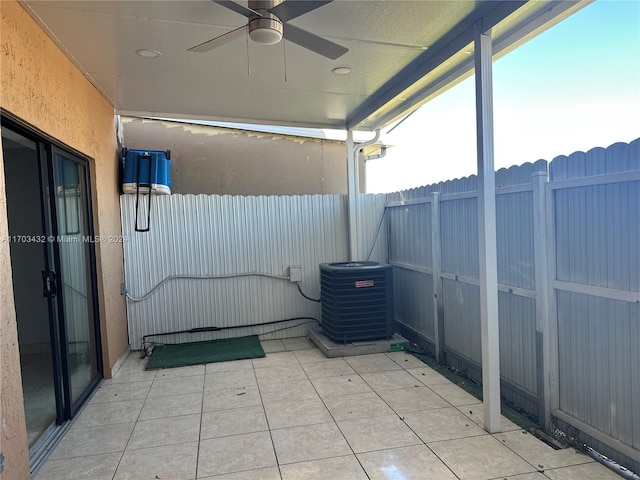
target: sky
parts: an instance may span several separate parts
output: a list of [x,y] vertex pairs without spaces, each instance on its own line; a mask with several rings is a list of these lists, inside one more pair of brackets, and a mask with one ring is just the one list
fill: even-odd
[[[499,169],[543,159],[550,161],[557,156],[598,147],[606,147],[617,142],[629,142],[640,137],[640,0],[598,0],[493,63],[495,168]],[[366,172],[367,192],[373,193],[395,191],[476,174],[475,88],[472,76],[424,105],[390,133],[382,132],[381,142],[392,146],[384,158],[367,162]]]

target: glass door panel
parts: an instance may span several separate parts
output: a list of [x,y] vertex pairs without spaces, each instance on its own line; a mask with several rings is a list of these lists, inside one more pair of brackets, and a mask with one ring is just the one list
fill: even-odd
[[76,403],[98,377],[98,357],[96,349],[96,314],[93,293],[91,263],[93,246],[89,219],[89,201],[87,189],[87,168],[83,163],[66,154],[53,149],[53,161],[57,238],[59,265],[58,284],[63,323],[63,345],[69,378],[68,388],[72,406]]
[[24,405],[29,446],[32,447],[53,422],[62,423],[64,403],[56,353],[56,298],[41,287],[41,282],[47,272],[51,271],[53,255],[46,241],[48,229],[48,211],[43,206],[43,198],[47,193],[41,189],[41,178],[47,178],[45,163],[46,153],[39,142],[3,125],[2,130],[2,143],[6,191],[10,254],[12,267],[13,290],[20,355]]

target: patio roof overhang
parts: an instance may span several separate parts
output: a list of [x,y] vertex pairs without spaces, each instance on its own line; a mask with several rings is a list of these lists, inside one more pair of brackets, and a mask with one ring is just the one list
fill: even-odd
[[[336,60],[331,60],[289,42],[266,46],[239,38],[206,53],[187,52],[188,48],[243,25],[246,18],[209,0],[185,1],[92,1],[24,0],[24,7],[115,107],[118,114],[323,128],[372,130],[391,124],[432,98],[473,73],[473,26],[481,18],[486,29],[492,29],[494,57],[502,55],[586,5],[589,1],[367,1],[337,0],[295,19],[291,23],[347,47],[350,51]],[[139,49],[156,50],[162,55],[157,58],[143,58],[135,53]],[[341,66],[351,67],[351,75],[334,75],[331,70]]]

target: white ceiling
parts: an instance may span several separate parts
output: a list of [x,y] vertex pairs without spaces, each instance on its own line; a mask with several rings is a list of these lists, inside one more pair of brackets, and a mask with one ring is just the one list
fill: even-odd
[[[189,48],[246,24],[246,18],[211,1],[81,1],[27,1],[22,4],[103,94],[113,103],[118,113],[325,128],[351,128],[370,129],[388,124],[469,73],[472,63],[473,24],[479,17],[494,28],[495,50],[504,51],[563,18],[582,5],[574,2],[459,1],[391,1],[337,0],[291,21],[295,25],[347,47],[350,51],[337,60],[331,60],[289,42],[266,46],[238,39],[206,53],[186,52]],[[155,59],[143,58],[135,53],[140,49],[156,50],[163,55]],[[339,66],[349,66],[353,73],[345,76],[334,75],[330,70]]]

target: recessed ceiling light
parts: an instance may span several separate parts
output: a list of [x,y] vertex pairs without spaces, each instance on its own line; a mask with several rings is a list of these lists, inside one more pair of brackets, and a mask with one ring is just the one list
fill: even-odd
[[146,49],[140,49],[135,52],[140,56],[141,56],[145,58],[156,58],[162,55],[158,51]]
[[332,73],[336,74],[337,75],[347,75],[351,73],[352,71],[350,67],[337,67],[332,69]]

